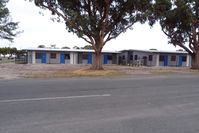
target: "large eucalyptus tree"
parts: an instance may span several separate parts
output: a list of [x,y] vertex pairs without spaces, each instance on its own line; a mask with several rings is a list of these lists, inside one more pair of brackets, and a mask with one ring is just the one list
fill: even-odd
[[35,4],[40,7],[51,11],[53,15],[57,15],[59,19],[63,19],[65,23],[67,31],[75,33],[79,37],[83,39],[87,42],[90,43],[95,51],[95,58],[91,68],[94,69],[103,69],[102,65],[101,56],[101,52],[105,44],[112,39],[114,39],[119,36],[123,32],[124,32],[134,24],[137,22],[141,22],[142,23],[146,21],[146,13],[150,8],[151,2],[154,0],[34,0]]
[[154,15],[159,21],[162,28],[162,31],[166,34],[168,38],[170,43],[176,46],[179,46],[188,52],[191,56],[191,63],[192,69],[199,69],[199,0],[154,0]]

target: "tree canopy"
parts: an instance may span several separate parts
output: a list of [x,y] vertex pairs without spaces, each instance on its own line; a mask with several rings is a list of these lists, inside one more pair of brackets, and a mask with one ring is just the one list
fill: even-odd
[[46,48],[46,46],[44,45],[38,45],[38,48]]
[[7,7],[6,6],[6,2],[7,4],[8,0],[0,0],[0,39],[5,39],[11,41],[13,41],[14,37],[20,32],[16,31],[18,27],[18,23],[14,22],[13,23],[9,15],[9,11]]
[[192,68],[196,68],[199,69],[199,1],[197,0],[174,0],[176,1],[170,0],[155,0],[154,9],[154,15],[159,21],[162,28],[162,30],[167,36],[169,40],[169,43],[171,43],[176,46],[179,46],[186,50],[192,57]]
[[86,45],[80,49],[85,49],[92,50],[93,48],[93,46],[91,45]]
[[134,24],[138,22],[144,23],[147,19],[147,15],[150,11],[153,0],[34,0],[35,4],[40,7],[51,11],[53,15],[58,15],[58,20],[62,19],[65,23],[67,31],[74,33],[79,37],[83,39],[87,42],[90,43],[95,51],[95,59],[93,65],[93,69],[102,69],[101,55],[101,51],[104,45],[109,41],[116,38],[123,32],[124,32]]
[[66,46],[65,46],[60,49],[70,49],[70,47]]
[[10,56],[8,57],[12,57],[12,55],[16,55],[17,51],[17,48],[13,47],[14,48],[7,47],[3,47],[5,48],[0,48],[0,54],[4,55],[5,58],[5,55],[9,54]]

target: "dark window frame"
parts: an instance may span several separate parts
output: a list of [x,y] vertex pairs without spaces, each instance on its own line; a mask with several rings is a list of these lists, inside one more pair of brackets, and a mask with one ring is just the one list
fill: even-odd
[[149,61],[153,61],[153,55],[149,55],[148,58]]
[[108,60],[112,60],[113,58],[113,56],[112,55],[108,55],[107,58]]
[[185,62],[187,61],[187,57],[186,56],[182,56],[182,61]]
[[35,54],[36,57],[34,58],[38,59],[42,59],[42,53],[36,52],[36,56]]
[[176,56],[174,55],[171,56],[171,61],[176,61]]
[[70,60],[70,54],[64,54],[64,59],[69,60]]
[[82,59],[84,60],[88,60],[88,54],[84,53],[82,55]]
[[159,61],[162,61],[160,62],[164,61],[164,55],[160,55],[159,57]]
[[134,60],[138,60],[138,55],[135,55],[134,58]]
[[56,59],[57,57],[57,53],[50,53],[50,59]]
[[124,56],[123,54],[122,59],[125,60],[125,55]]
[[130,59],[132,62],[133,58],[133,55],[130,55]]

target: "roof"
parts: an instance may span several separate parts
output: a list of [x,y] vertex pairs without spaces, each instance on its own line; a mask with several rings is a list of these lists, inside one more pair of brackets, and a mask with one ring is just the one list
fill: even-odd
[[[31,51],[46,51],[61,52],[83,52],[94,53],[95,51],[94,50],[80,49],[66,49],[52,48],[27,48],[22,50]],[[114,51],[102,50],[102,53],[121,53],[117,51]]]
[[[27,48],[22,50],[31,51],[45,51],[60,52],[83,52],[88,53],[92,53],[96,52],[94,50],[82,49],[68,49],[52,48]],[[164,53],[171,54],[188,54],[188,52],[184,51],[174,51],[158,50],[143,50],[131,49],[127,49],[129,50],[115,51],[102,50],[102,53],[116,53],[116,54],[118,53],[130,51],[142,52],[153,53],[159,53],[166,54]]]
[[160,50],[154,50],[156,49],[152,50],[139,50],[133,49],[129,49],[127,50],[123,50],[119,52],[132,51],[142,52],[153,53],[161,53],[174,54],[188,54],[188,52],[184,51],[174,51]]

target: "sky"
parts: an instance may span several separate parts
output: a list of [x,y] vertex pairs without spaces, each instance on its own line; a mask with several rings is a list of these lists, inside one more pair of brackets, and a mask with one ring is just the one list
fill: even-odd
[[[68,33],[65,27],[64,23],[60,23],[54,22],[50,19],[51,13],[47,10],[43,10],[33,4],[35,3],[28,2],[28,0],[10,0],[7,6],[9,8],[12,19],[15,22],[19,22],[19,30],[24,32],[15,38],[13,43],[4,40],[0,40],[0,47],[15,47],[18,49],[35,48],[39,45],[44,45],[48,47],[52,45],[56,45],[56,47],[60,48],[66,46],[70,47],[77,46],[82,47],[89,44],[82,39],[78,37],[72,33]],[[133,30],[128,30],[120,35],[116,39],[112,40],[105,45],[103,49],[106,50],[117,51],[127,49],[134,49],[147,50],[153,48],[160,50],[169,50],[173,51],[174,50],[179,49],[168,43],[167,37],[161,30],[159,24],[155,24],[152,28],[145,24],[142,25],[138,23],[133,26]],[[45,15],[42,15],[38,12],[41,12]]]

